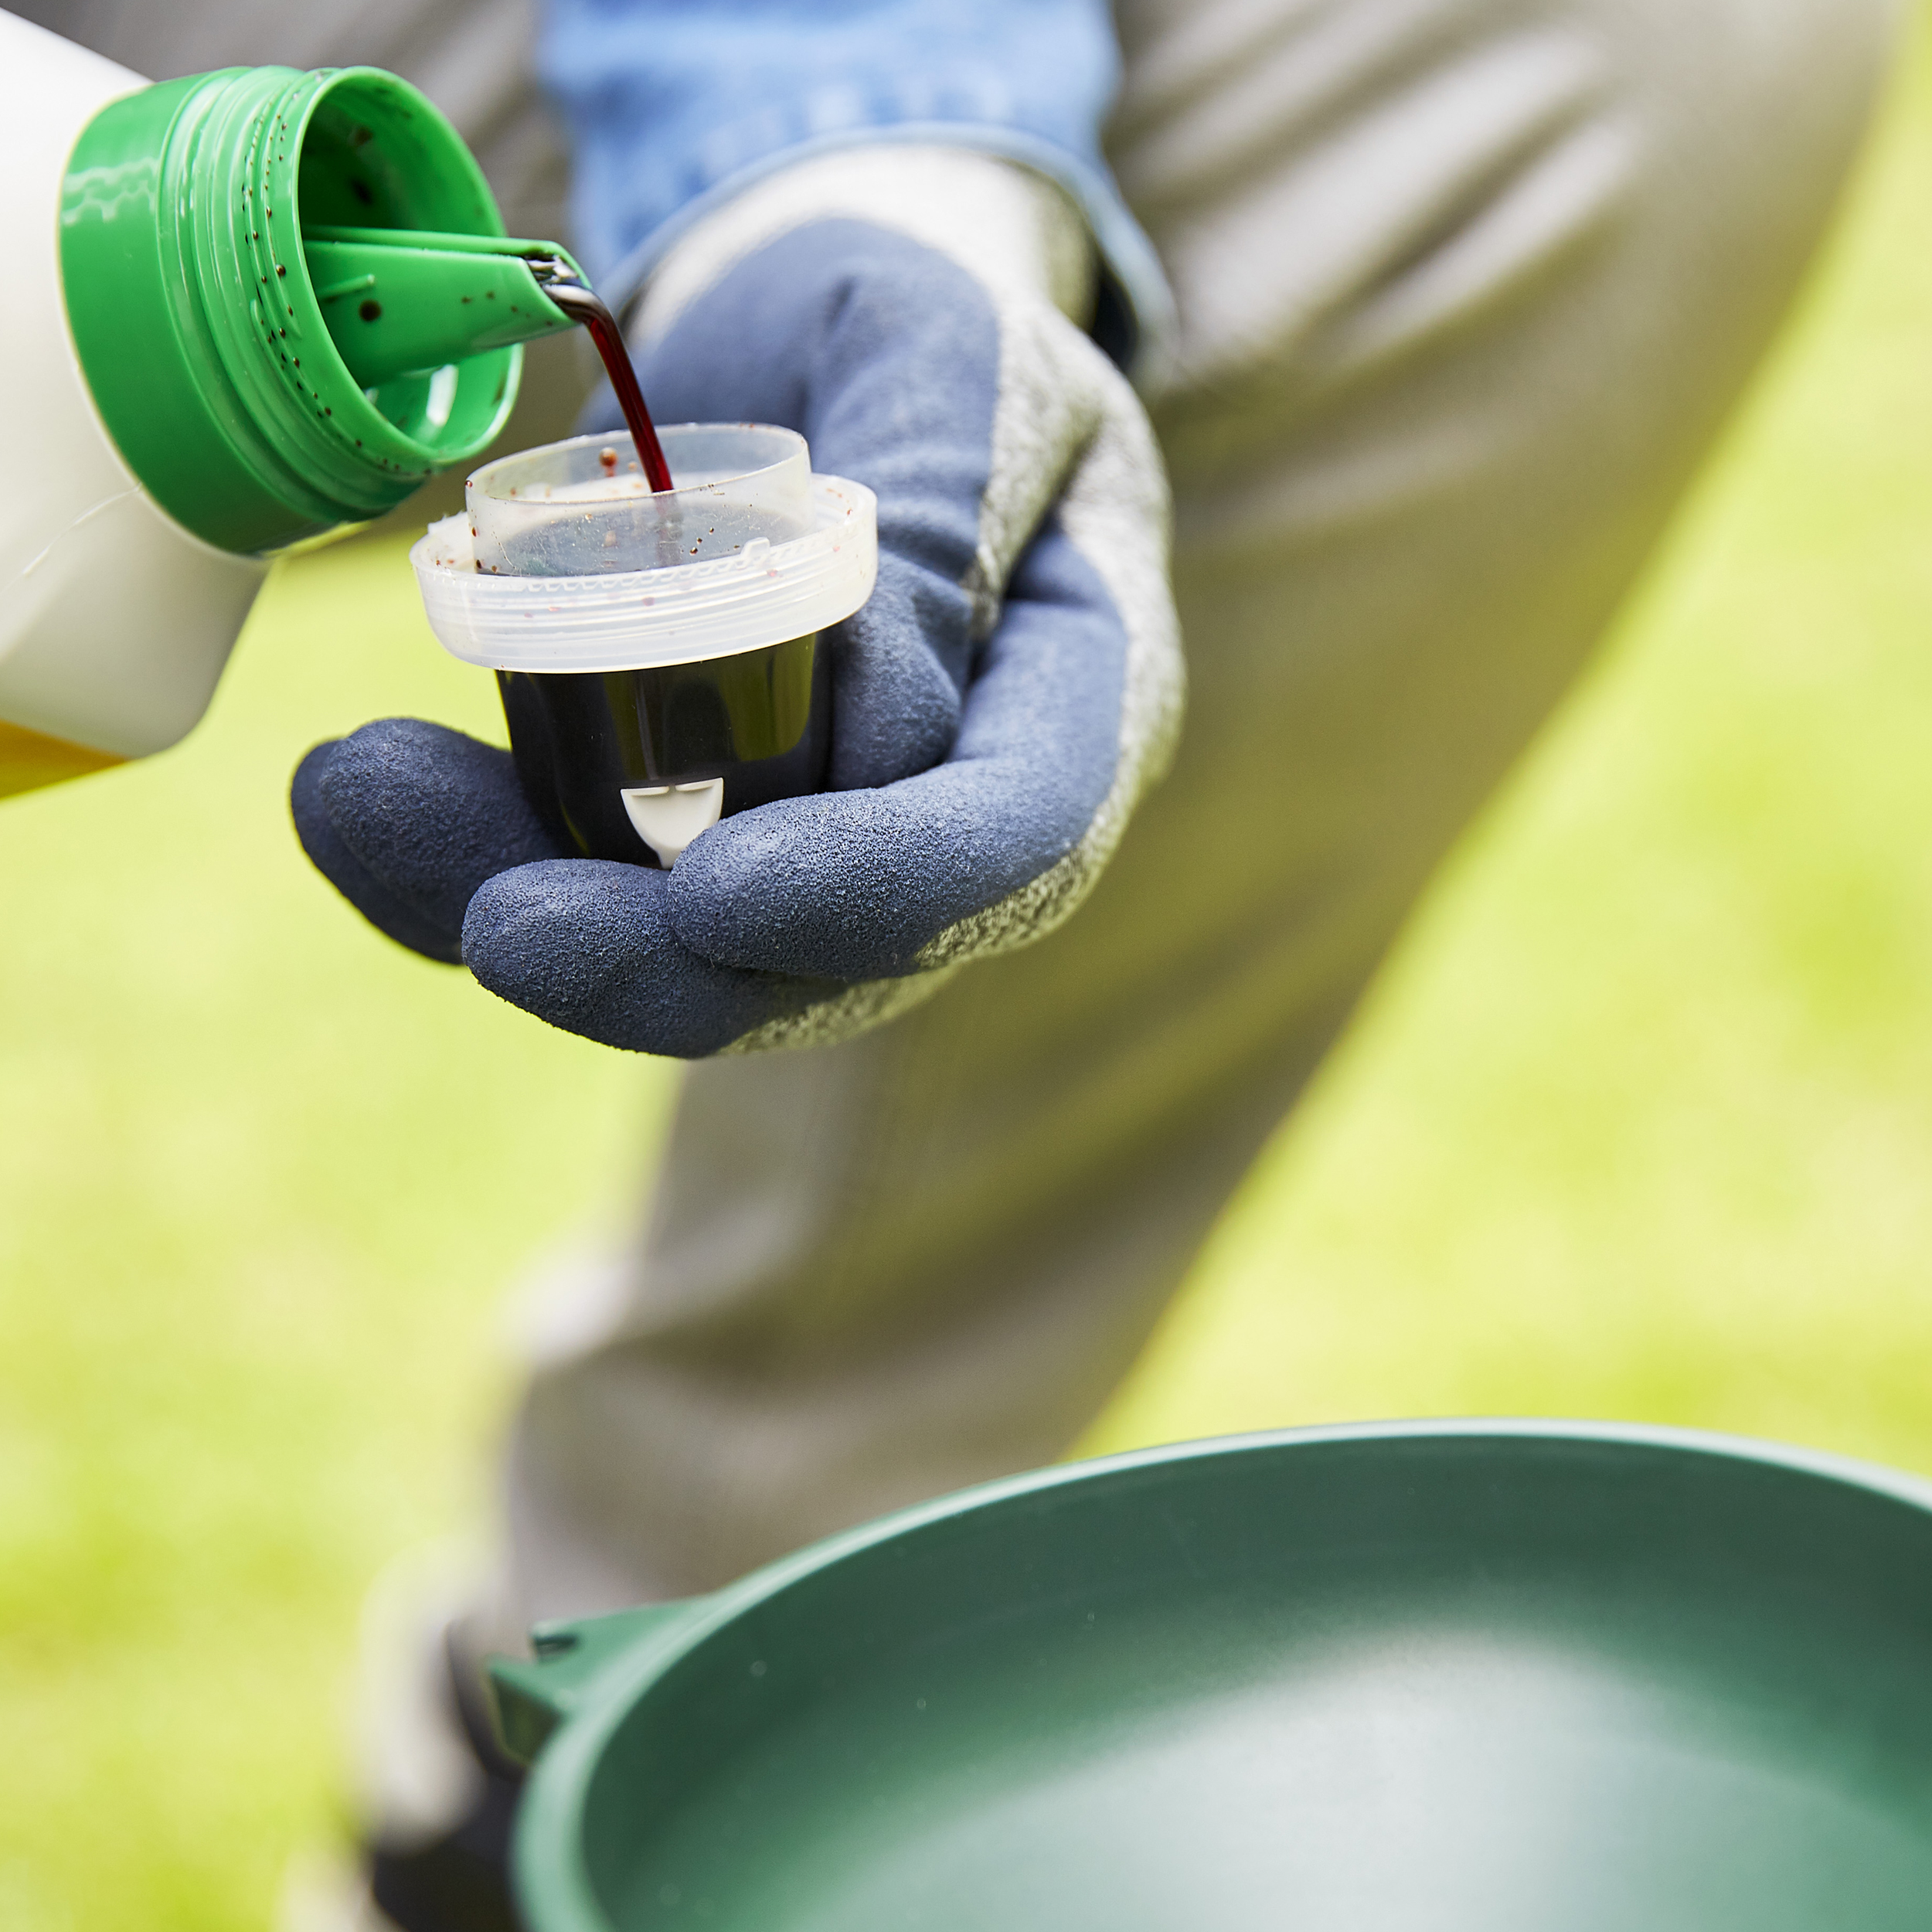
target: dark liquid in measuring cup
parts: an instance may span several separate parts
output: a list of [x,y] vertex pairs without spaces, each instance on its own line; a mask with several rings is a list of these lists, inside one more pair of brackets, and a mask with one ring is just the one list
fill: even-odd
[[585,856],[657,865],[657,857],[631,822],[621,794],[625,789],[723,780],[723,815],[821,788],[828,751],[829,656],[817,633],[725,658],[603,673],[497,673],[520,784],[549,830]]
[[[829,656],[815,632],[719,658],[604,673],[498,672],[498,679],[520,784],[551,832],[584,856],[658,866],[658,854],[633,823],[623,798],[625,790],[722,781],[721,816],[821,787],[829,750]],[[673,481],[616,321],[602,301],[556,263],[531,264],[550,300],[586,328],[607,371],[651,491],[670,491]],[[675,519],[657,534],[683,551],[685,535]],[[781,543],[791,532],[774,522],[770,536]],[[603,456],[606,473],[615,471],[614,452]]]

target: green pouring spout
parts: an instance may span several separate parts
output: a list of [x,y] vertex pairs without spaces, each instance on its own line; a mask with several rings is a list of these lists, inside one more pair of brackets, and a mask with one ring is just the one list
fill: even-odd
[[574,325],[580,318],[552,300],[546,287],[568,294],[588,286],[568,252],[553,242],[412,230],[304,226],[301,236],[309,273],[326,327],[352,378],[366,390],[401,376],[430,372],[489,351],[532,340]]

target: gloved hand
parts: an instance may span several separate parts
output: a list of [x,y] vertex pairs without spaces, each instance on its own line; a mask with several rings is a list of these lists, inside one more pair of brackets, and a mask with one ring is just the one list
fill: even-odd
[[746,194],[679,244],[656,277],[635,337],[644,388],[659,420],[757,420],[794,427],[808,439],[815,468],[866,482],[879,496],[879,575],[872,600],[835,633],[830,789],[727,817],[688,846],[671,872],[563,856],[522,796],[507,753],[422,721],[387,720],[312,750],[295,774],[294,816],[310,857],[373,923],[430,957],[463,961],[490,990],[559,1026],[619,1047],[686,1056],[844,1038],[923,996],[965,961],[1036,939],[1073,911],[1112,854],[1139,796],[1163,770],[1178,728],[1183,677],[1167,574],[1167,498],[1158,455],[1145,414],[1124,380],[1056,302],[1081,302],[1088,243],[1059,191],[1006,164],[943,149],[868,149],[804,165]]

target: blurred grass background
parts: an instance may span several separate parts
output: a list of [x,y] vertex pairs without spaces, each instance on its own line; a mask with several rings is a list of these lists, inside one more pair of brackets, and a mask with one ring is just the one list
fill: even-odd
[[[1332,1417],[1485,1411],[1631,1417],[1764,1433],[1932,1469],[1932,73],[1920,36],[1839,235],[1789,336],[1603,659],[1443,876],[1342,1047],[1234,1204],[1148,1359],[1083,1448]],[[378,940],[340,909],[299,855],[281,803],[288,770],[312,740],[393,710],[495,730],[488,682],[443,658],[422,626],[399,544],[383,538],[311,555],[274,580],[207,726],[175,754],[0,810],[0,1924],[19,1932],[260,1927],[291,1852],[325,1828],[335,1804],[342,1701],[361,1593],[392,1554],[476,1517],[487,1481],[482,1451],[509,1390],[496,1336],[505,1284],[561,1234],[630,1213],[669,1093],[669,1070],[569,1040]]]

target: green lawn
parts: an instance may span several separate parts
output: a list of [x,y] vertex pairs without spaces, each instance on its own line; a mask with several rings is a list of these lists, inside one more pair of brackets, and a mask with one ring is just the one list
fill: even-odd
[[[1337,1059],[1236,1202],[1149,1359],[1084,1447],[1335,1417],[1500,1410],[1645,1417],[1770,1434],[1932,1468],[1932,66],[1913,66],[1815,295],[1620,636],[1440,884]],[[559,1036],[368,934],[310,873],[285,823],[285,774],[309,741],[392,709],[490,728],[488,681],[443,658],[423,628],[399,546],[386,539],[311,555],[273,583],[206,728],[168,757],[0,808],[8,931],[0,960],[0,1923],[15,1932],[220,1932],[262,1926],[288,1852],[328,1825],[356,1604],[389,1555],[476,1516],[483,1446],[508,1391],[498,1340],[505,1284],[572,1226],[625,1213],[669,1091],[667,1070]]]

